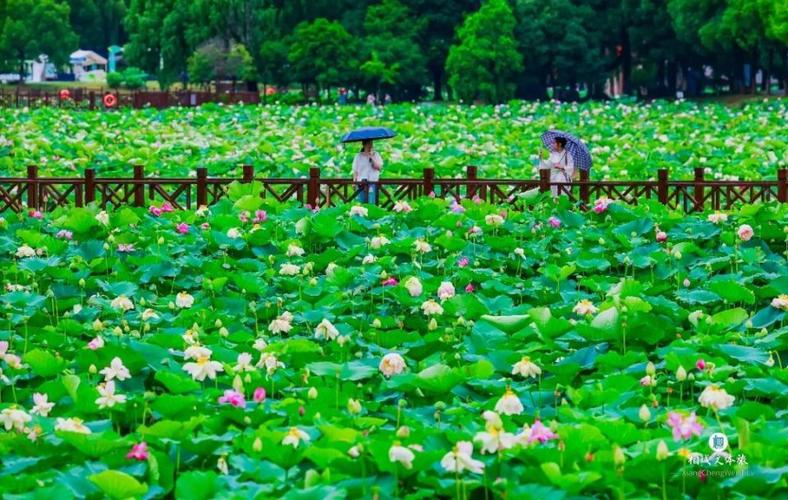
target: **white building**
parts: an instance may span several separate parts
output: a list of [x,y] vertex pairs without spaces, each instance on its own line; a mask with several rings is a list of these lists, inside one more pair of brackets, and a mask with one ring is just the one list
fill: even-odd
[[92,51],[79,49],[70,55],[70,62],[76,81],[106,81],[107,63],[107,59]]

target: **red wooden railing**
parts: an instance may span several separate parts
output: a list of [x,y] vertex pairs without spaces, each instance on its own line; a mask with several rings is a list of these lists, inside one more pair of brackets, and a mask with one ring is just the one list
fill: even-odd
[[129,107],[137,109],[145,107],[151,107],[160,109],[176,106],[190,107],[210,103],[237,104],[258,104],[262,101],[258,92],[238,91],[217,92],[201,91],[148,91],[88,90],[81,88],[70,88],[68,97],[62,97],[59,90],[48,90],[26,87],[18,87],[13,90],[0,89],[0,106],[37,108],[46,106],[73,107],[81,109],[106,109],[104,102],[104,96],[112,94],[116,99],[116,103],[113,107]]
[[[359,186],[349,179],[321,177],[319,168],[311,168],[307,178],[256,178],[253,166],[245,165],[239,178],[211,178],[204,167],[197,169],[195,177],[183,178],[146,177],[142,166],[133,166],[133,178],[97,177],[93,169],[86,169],[84,177],[72,178],[39,177],[37,166],[29,166],[27,178],[0,178],[0,211],[49,210],[59,206],[82,206],[94,202],[103,208],[115,208],[127,205],[138,207],[169,201],[175,208],[189,210],[214,203],[226,196],[227,186],[234,181],[245,183],[256,181],[261,184],[259,195],[263,198],[273,198],[279,201],[294,201],[314,207],[324,207],[353,201],[366,186]],[[666,169],[660,169],[656,180],[636,181],[598,181],[589,179],[587,172],[582,172],[580,180],[572,183],[551,182],[548,171],[541,169],[539,179],[479,179],[476,166],[468,166],[465,178],[435,178],[433,168],[424,169],[422,178],[382,178],[378,184],[378,205],[389,208],[399,201],[430,195],[440,198],[469,199],[477,197],[491,203],[521,205],[518,195],[530,190],[548,192],[555,186],[558,192],[584,208],[601,196],[635,205],[643,199],[653,199],[672,208],[686,211],[727,210],[744,203],[788,201],[788,169],[778,169],[776,180],[747,181],[727,181],[705,180],[703,168],[696,168],[693,181],[671,180]]]

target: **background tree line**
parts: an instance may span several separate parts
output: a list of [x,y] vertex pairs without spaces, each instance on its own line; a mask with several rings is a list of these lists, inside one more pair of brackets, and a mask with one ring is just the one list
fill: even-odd
[[724,75],[732,91],[755,91],[755,78],[745,78],[744,67],[778,77],[784,89],[788,75],[788,1],[779,0],[0,0],[0,62],[8,71],[20,67],[22,61],[46,52],[54,63],[65,63],[70,52],[79,47],[105,54],[109,44],[125,46],[125,62],[155,76],[164,87],[180,80],[203,85],[215,80],[244,81],[251,89],[260,84],[281,86],[298,85],[320,96],[339,86],[389,93],[396,99],[440,98],[450,97],[498,102],[514,97],[543,98],[548,87],[571,88],[586,86],[592,96],[601,96],[607,78],[620,73],[625,93],[646,89],[650,95],[674,95],[679,73],[686,80],[703,80],[702,66],[713,66],[716,75]]

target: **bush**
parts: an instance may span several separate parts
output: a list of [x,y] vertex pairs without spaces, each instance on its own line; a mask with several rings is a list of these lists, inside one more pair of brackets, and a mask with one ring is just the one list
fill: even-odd
[[106,77],[107,85],[111,88],[116,89],[122,86],[123,82],[123,75],[119,72],[109,72]]
[[138,68],[134,67],[129,67],[123,71],[122,76],[124,86],[129,89],[133,90],[143,88],[145,85],[146,78],[147,76],[145,72]]

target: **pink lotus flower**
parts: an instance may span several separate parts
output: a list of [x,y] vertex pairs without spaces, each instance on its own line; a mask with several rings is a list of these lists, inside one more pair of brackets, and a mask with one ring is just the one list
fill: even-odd
[[754,236],[754,232],[751,226],[744,224],[739,227],[737,233],[738,237],[743,241],[748,241]]
[[267,219],[267,212],[263,210],[257,210],[255,213],[255,217],[253,221],[255,223],[261,223],[266,221]]
[[253,394],[253,400],[257,403],[261,403],[265,401],[266,397],[266,392],[264,388],[263,387],[259,387],[257,388],[256,388]]
[[667,234],[663,231],[657,231],[656,236],[656,241],[661,242],[663,242],[667,240]]
[[465,291],[468,293],[473,293],[475,289],[473,285],[470,283],[465,287]]
[[397,279],[393,277],[390,277],[382,282],[382,286],[396,286],[398,283]]
[[118,249],[117,247],[118,252],[128,253],[129,252],[133,252],[135,249],[133,244],[124,244],[120,243],[122,244],[118,244]]
[[104,342],[102,338],[98,335],[97,337],[91,340],[87,345],[88,348],[95,351],[104,346]]
[[646,387],[652,385],[652,380],[651,376],[647,375],[640,379],[640,385]]
[[473,203],[478,204],[482,203],[482,199],[477,195],[473,195],[475,196],[472,199]]
[[244,223],[248,222],[250,215],[248,211],[242,211],[239,215],[239,220],[243,223]]
[[37,210],[34,210],[29,212],[29,216],[33,218],[40,219],[44,218],[43,217],[43,215],[41,211]]
[[162,212],[170,212],[174,211],[174,207],[168,202],[164,202],[161,207]]
[[700,358],[696,361],[696,368],[701,371],[705,370],[706,366],[706,363],[704,359]]
[[560,227],[562,223],[561,220],[553,216],[551,216],[548,220],[549,224],[554,228],[556,228]]
[[611,202],[611,200],[607,198],[603,197],[596,200],[595,204],[593,209],[595,213],[600,214],[606,211]]
[[72,240],[73,236],[72,232],[68,230],[60,230],[56,235],[57,238],[60,239]]
[[126,456],[127,459],[133,459],[141,461],[145,461],[148,460],[149,453],[147,448],[147,444],[145,441],[133,445],[131,450]]
[[675,412],[669,412],[667,423],[672,428],[674,441],[679,441],[683,439],[688,439],[693,435],[700,437],[703,427],[697,420],[696,414],[693,412],[687,417]]
[[190,228],[188,224],[184,223],[180,223],[176,225],[176,229],[178,233],[182,234],[186,234],[188,233]]
[[542,444],[546,443],[549,440],[558,438],[557,434],[551,431],[548,427],[544,426],[540,420],[536,420],[533,425],[530,429],[530,434],[528,438],[528,442],[531,443],[538,441]]
[[465,212],[465,208],[454,200],[453,200],[451,205],[450,206],[450,211],[456,214],[461,214]]
[[202,230],[208,230],[210,227],[209,223],[205,222],[206,223],[202,223],[200,226]]
[[161,216],[163,212],[164,211],[160,208],[155,206],[150,206],[149,209],[149,213],[154,216],[157,217]]
[[246,402],[243,394],[234,390],[225,390],[224,395],[218,398],[218,402],[221,404],[229,404],[235,407],[242,408],[244,407]]
[[462,268],[466,267],[468,265],[469,261],[470,260],[466,257],[461,257],[458,261],[458,266]]

